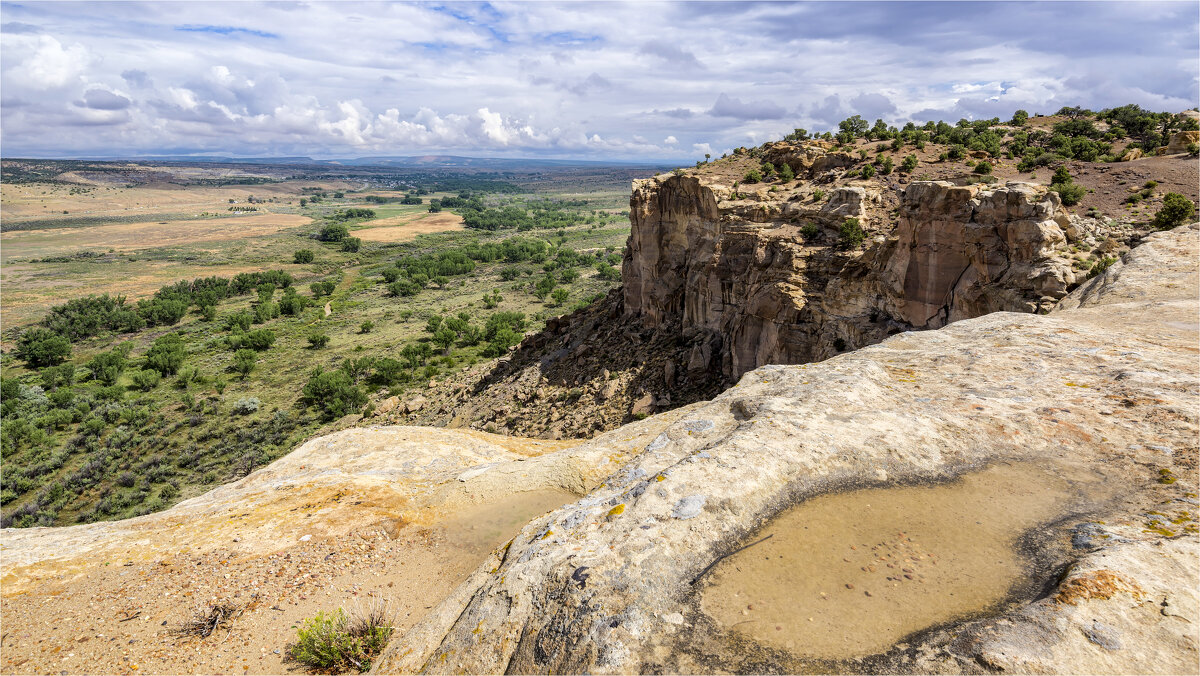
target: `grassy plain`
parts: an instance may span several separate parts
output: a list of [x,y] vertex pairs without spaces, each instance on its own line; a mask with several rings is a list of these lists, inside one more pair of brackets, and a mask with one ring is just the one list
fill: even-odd
[[[620,281],[600,269],[618,261],[628,233],[624,189],[589,178],[581,183],[561,178],[500,193],[473,192],[487,207],[560,205],[570,216],[565,228],[491,231],[465,229],[460,216],[448,210],[430,214],[428,201],[460,194],[438,190],[435,176],[420,205],[398,204],[408,190],[378,189],[367,181],[285,180],[263,186],[147,186],[93,182],[5,185],[2,267],[3,377],[14,396],[4,410],[2,509],[5,525],[51,525],[119,518],[155,511],[245,473],[285,453],[305,438],[355,422],[356,415],[337,419],[320,413],[320,402],[305,402],[301,394],[315,367],[330,371],[365,357],[400,359],[403,346],[431,343],[430,316],[461,316],[479,331],[496,312],[524,313],[526,331],[607,291]],[[226,321],[233,313],[253,312],[262,300],[253,293],[220,300],[208,318],[194,305],[178,323],[121,334],[104,333],[72,343],[73,384],[55,387],[45,374],[14,354],[19,337],[52,307],[89,294],[125,295],[131,304],[176,281],[268,270],[286,270],[309,306],[293,316],[283,314],[250,327],[270,329],[276,336],[271,348],[257,353],[253,370],[244,377],[233,370],[236,337]],[[414,296],[394,296],[382,276],[403,257],[419,257],[514,238],[543,241],[547,256],[537,261],[478,260],[469,272],[430,281]],[[486,341],[473,344],[463,337],[445,349],[435,345],[419,363],[384,381],[367,368],[355,382],[370,398],[365,411],[391,396],[410,398],[450,371],[486,366]],[[144,391],[134,383],[155,340],[171,332],[180,335],[187,351],[182,370]],[[123,345],[130,355],[113,388],[93,378],[90,360]],[[329,223],[343,223],[362,244],[357,251],[313,237]],[[534,286],[548,276],[567,298],[539,297]],[[332,282],[333,292],[315,299],[310,283]],[[343,219],[346,209],[373,209],[373,217]],[[315,252],[311,263],[292,262],[299,248]],[[248,206],[253,194],[257,213],[228,212],[228,206]],[[328,345],[314,349],[310,334],[327,335]],[[393,200],[383,205],[366,200],[371,196]],[[267,303],[282,299],[277,290]]]

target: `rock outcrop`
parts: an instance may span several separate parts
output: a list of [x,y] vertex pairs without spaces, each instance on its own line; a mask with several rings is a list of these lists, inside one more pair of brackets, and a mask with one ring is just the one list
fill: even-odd
[[[898,218],[892,218],[877,187],[851,185],[832,188],[827,202],[817,205],[800,193],[736,195],[731,187],[692,176],[663,176],[636,182],[631,201],[632,230],[624,264],[624,312],[653,328],[668,326],[685,336],[700,331],[712,338],[692,353],[688,369],[694,372],[718,371],[733,379],[762,364],[805,362],[825,358],[845,349],[870,344],[902,330],[938,328],[950,322],[998,311],[1045,312],[1084,277],[1065,253],[1070,222],[1056,194],[1033,184],[1014,183],[994,188],[978,185],[958,186],[948,182],[913,182],[899,194]],[[848,218],[855,218],[874,236],[865,249],[842,248],[836,241],[837,228]],[[811,157],[824,151],[807,146],[790,151],[770,147],[765,154],[810,172],[822,165]]]
[[1200,131],[1179,131],[1172,135],[1167,146],[1164,147],[1162,154],[1173,154],[1189,152],[1189,147],[1200,143]]
[[[623,267],[623,287],[600,302],[566,316],[554,318],[490,371],[464,374],[451,394],[437,395],[422,410],[388,416],[390,422],[477,428],[545,438],[587,437],[638,417],[715,396],[749,370],[764,364],[813,362],[914,329],[929,329],[995,311],[1045,312],[1105,261],[1123,252],[1137,234],[1132,227],[1104,219],[1068,215],[1055,192],[1027,183],[984,184],[945,165],[936,170],[944,181],[913,181],[897,173],[866,180],[846,167],[861,160],[818,141],[802,143],[778,142],[704,166],[637,182],[631,198],[631,233]],[[745,184],[745,174],[765,160],[794,169],[795,181]],[[844,246],[839,229],[853,217],[866,232],[863,245]]]
[[[761,367],[712,401],[672,411],[673,421],[653,437],[647,428],[620,429],[572,450],[527,460],[546,464],[565,453],[581,458],[621,438],[642,449],[587,497],[533,521],[412,630],[395,640],[374,667],[376,673],[423,671],[468,673],[784,671],[931,672],[1192,672],[1198,661],[1195,627],[1200,624],[1195,485],[1200,377],[1197,373],[1195,303],[1200,291],[1200,229],[1192,225],[1148,238],[1145,244],[1047,316],[999,312],[925,332],[910,332],[819,364]],[[790,505],[829,492],[945,480],[983,466],[1022,462],[1081,478],[1057,515],[1027,534],[1028,577],[1001,606],[918,632],[881,654],[841,661],[807,658],[803,651],[765,647],[706,615],[701,604],[708,567],[750,542],[753,533]]]

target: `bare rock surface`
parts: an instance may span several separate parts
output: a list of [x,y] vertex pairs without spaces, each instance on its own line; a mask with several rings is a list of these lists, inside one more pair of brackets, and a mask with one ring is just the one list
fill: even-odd
[[[661,433],[649,437],[623,428],[567,452],[579,458],[617,438],[635,438],[641,450],[587,497],[531,522],[429,615],[393,643],[373,668],[379,673],[419,671],[476,673],[702,671],[789,671],[976,672],[999,669],[1026,672],[1191,672],[1197,664],[1198,609],[1196,510],[1197,411],[1200,399],[1196,362],[1199,231],[1191,225],[1154,236],[1071,302],[1083,305],[1044,316],[998,312],[926,332],[910,332],[818,364],[756,368],[716,399],[681,409]],[[916,634],[885,653],[847,662],[823,662],[756,644],[713,622],[699,608],[706,567],[736,550],[777,513],[800,500],[835,491],[944,480],[989,465],[1029,460],[1099,477],[1081,488],[1081,500],[1030,534],[1029,584],[997,608]]]

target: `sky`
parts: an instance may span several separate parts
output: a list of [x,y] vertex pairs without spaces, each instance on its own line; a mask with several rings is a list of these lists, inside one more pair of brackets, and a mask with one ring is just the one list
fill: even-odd
[[623,3],[95,2],[0,2],[0,153],[5,157],[126,157],[161,154],[336,158],[435,154],[640,161],[691,161],[779,138],[793,129],[826,130],[853,113],[894,124],[912,120],[1007,117],[1017,108],[1046,114],[1071,104],[1097,109],[1130,103],[1175,112],[1196,106],[1200,97],[1200,2],[1027,3],[951,2],[917,3]]

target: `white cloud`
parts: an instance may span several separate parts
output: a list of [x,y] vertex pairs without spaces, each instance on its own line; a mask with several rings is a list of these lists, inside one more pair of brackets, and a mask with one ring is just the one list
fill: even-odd
[[20,35],[5,38],[5,44],[12,42],[15,52],[22,55],[16,64],[4,71],[4,81],[36,90],[44,90],[60,88],[80,80],[91,60],[88,50],[82,45],[77,43],[64,47],[60,41],[49,35],[31,36]]
[[779,137],[797,126],[821,132],[853,112],[898,125],[915,116],[990,117],[1021,108],[1042,112],[1074,104],[1095,108],[1131,102],[1166,110],[1197,105],[1200,10],[1188,2],[1134,9],[1117,3],[1079,5],[958,3],[930,7],[886,2],[863,14],[846,5],[698,3],[566,4],[253,3],[173,3],[7,3],[0,42],[4,104],[0,108],[0,134],[8,154],[57,155],[154,153],[173,148],[248,154],[306,154],[318,157],[439,152],[696,160],[706,152]]

